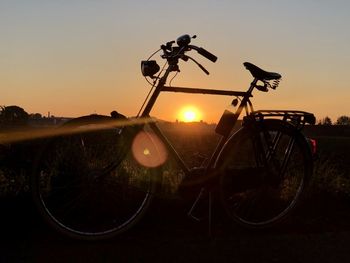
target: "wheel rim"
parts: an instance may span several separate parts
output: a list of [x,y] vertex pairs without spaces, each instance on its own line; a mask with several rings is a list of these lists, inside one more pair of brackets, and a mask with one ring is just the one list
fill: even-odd
[[116,161],[115,155],[120,151],[118,143],[111,151],[110,141],[104,140],[109,145],[100,145],[103,140],[99,140],[99,144],[90,145],[88,136],[84,135],[84,147],[79,147],[82,145],[79,136],[72,136],[58,142],[51,146],[40,170],[36,182],[40,208],[51,225],[69,235],[82,236],[104,236],[124,231],[128,228],[140,217],[152,196],[152,169],[146,169],[135,162],[131,156],[127,155],[113,167],[110,160]]

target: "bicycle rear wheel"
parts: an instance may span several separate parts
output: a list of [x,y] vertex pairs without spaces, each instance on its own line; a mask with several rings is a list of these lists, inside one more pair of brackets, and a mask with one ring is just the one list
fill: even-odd
[[222,152],[219,164],[221,173],[220,184],[220,190],[221,202],[224,209],[231,219],[246,227],[259,228],[269,227],[286,218],[294,209],[301,199],[306,186],[312,173],[312,161],[310,149],[303,135],[291,125],[285,122],[273,119],[254,124],[254,128],[243,128],[234,135]]
[[32,189],[36,205],[46,221],[53,227],[61,233],[72,238],[90,240],[96,240],[110,238],[123,232],[133,226],[144,214],[152,199],[158,170],[142,167],[133,157],[130,150],[130,142],[112,129],[100,131],[88,132],[60,137],[51,141],[43,152],[32,177]]

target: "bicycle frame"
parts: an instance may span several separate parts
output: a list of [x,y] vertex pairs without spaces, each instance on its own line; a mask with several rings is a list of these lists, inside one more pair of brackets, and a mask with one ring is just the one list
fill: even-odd
[[[248,104],[251,111],[253,111],[251,102],[249,98],[252,97],[252,92],[258,80],[255,78],[246,92],[226,90],[219,90],[196,88],[179,87],[175,87],[165,86],[166,81],[169,74],[173,70],[172,65],[169,65],[164,74],[159,80],[158,84],[153,92],[146,105],[141,115],[141,118],[150,118],[150,113],[155,103],[161,92],[178,92],[182,93],[203,94],[218,95],[227,96],[242,97],[241,101],[236,111],[233,116],[232,121],[232,128],[236,123],[238,118],[245,108],[247,116],[249,113]],[[185,175],[189,174],[191,170],[186,164],[174,147],[155,122],[150,122],[150,127],[161,140],[164,143],[170,154],[176,161],[183,171],[184,171]],[[205,175],[212,169],[219,154],[230,135],[230,133],[226,133],[228,134],[222,136],[210,158],[208,163],[204,169]]]
[[[267,72],[248,62],[243,64],[254,78],[246,92],[237,91],[165,86],[170,73],[179,71],[178,62],[191,60],[207,74],[207,70],[195,60],[184,54],[192,49],[214,63],[218,58],[203,48],[190,45],[191,39],[190,35],[183,35],[176,40],[177,46],[172,46],[176,41],[169,41],[158,50],[163,50],[162,58],[167,60],[167,69],[163,70],[155,77],[160,68],[154,60],[149,59],[141,62],[141,71],[143,76],[152,78],[154,82],[135,120],[129,119],[115,112],[108,116],[84,116],[72,122],[76,127],[103,124],[95,129],[80,129],[71,136],[54,139],[38,157],[31,179],[34,201],[46,221],[58,231],[70,237],[83,240],[99,240],[113,237],[131,228],[145,213],[157,191],[157,187],[162,185],[162,169],[158,169],[159,162],[148,165],[139,160],[137,154],[148,161],[157,150],[156,143],[147,148],[154,138],[150,136],[145,140],[136,138],[142,130],[150,129],[182,170],[185,176],[178,186],[179,194],[194,201],[187,215],[200,222],[204,210],[197,204],[208,201],[208,230],[211,235],[212,211],[212,195],[219,195],[222,206],[230,218],[243,225],[255,228],[267,227],[279,222],[293,210],[312,173],[312,159],[311,150],[305,137],[300,131],[305,123],[314,122],[314,115],[299,111],[275,110],[254,111],[250,98],[255,87],[259,92],[277,88],[281,75],[273,72]],[[232,103],[236,108],[235,113],[223,114],[215,130],[221,137],[206,164],[199,167],[189,168],[155,121],[150,120],[150,114],[161,92],[174,92],[228,96],[237,97]],[[243,120],[241,129],[231,135],[234,127],[244,109],[246,114]],[[94,136],[99,128],[108,130],[107,136]],[[287,166],[293,160],[290,174]],[[285,171],[288,171],[286,184],[284,181]],[[92,137],[83,135],[91,131]],[[266,120],[277,117],[281,119],[275,120]],[[100,139],[106,143],[101,145]]]

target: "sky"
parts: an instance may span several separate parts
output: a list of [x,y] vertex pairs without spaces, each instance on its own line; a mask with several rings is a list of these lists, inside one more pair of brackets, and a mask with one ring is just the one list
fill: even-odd
[[[246,60],[266,70],[280,73],[283,79],[278,88],[267,93],[255,91],[252,101],[256,109],[289,109],[313,112],[319,120],[328,115],[334,122],[340,115],[350,115],[350,92],[347,80],[350,67],[350,29],[350,1],[297,0],[293,1],[223,0],[179,0],[175,1],[159,0],[138,1],[80,0],[0,0],[0,105],[17,105],[23,107],[27,112],[72,117],[95,113],[108,115],[113,109],[127,116],[135,116],[150,88],[140,72],[140,61],[145,59],[163,44],[183,34],[198,35],[191,43],[203,47],[218,56],[218,62],[212,63],[193,51],[193,57],[208,69],[210,76],[205,75],[200,69],[190,62],[180,64],[180,73],[172,82],[173,86],[195,87],[246,91],[252,78],[242,65]],[[150,115],[174,122],[184,107],[196,107],[204,121],[217,122],[224,110],[229,109],[232,98],[217,96],[163,93]],[[154,58],[160,64],[164,63],[158,53]]]

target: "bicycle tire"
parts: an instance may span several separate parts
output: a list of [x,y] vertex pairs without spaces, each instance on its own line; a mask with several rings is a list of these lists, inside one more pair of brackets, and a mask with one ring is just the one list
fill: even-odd
[[[40,213],[48,224],[63,235],[71,238],[83,240],[99,240],[111,238],[126,231],[137,223],[144,215],[152,200],[155,189],[158,172],[156,168],[152,169],[144,167],[136,162],[130,150],[131,144],[130,138],[123,137],[113,129],[106,129],[102,131],[94,131],[61,136],[49,141],[36,162],[31,184],[34,201]],[[101,117],[98,122],[106,119]]]
[[[232,136],[222,151],[217,164],[220,170],[220,176],[219,187],[221,203],[228,217],[246,228],[263,228],[270,227],[286,219],[301,201],[307,185],[312,174],[313,166],[310,148],[301,132],[289,123],[274,119],[268,119],[261,122],[257,122],[251,127],[244,127]],[[273,145],[275,139],[275,153],[267,148]],[[289,157],[285,158],[288,152],[290,152]],[[287,163],[283,165],[284,158]]]

